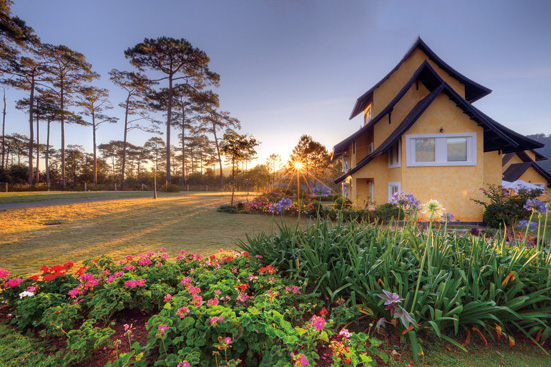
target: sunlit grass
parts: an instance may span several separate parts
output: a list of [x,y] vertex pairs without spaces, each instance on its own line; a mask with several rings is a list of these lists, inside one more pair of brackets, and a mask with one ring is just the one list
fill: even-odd
[[[0,267],[9,270],[13,273],[30,275],[37,273],[42,265],[52,265],[72,261],[78,264],[84,260],[106,254],[117,260],[127,255],[135,255],[165,247],[174,258],[179,250],[208,255],[218,252],[221,247],[225,250],[237,249],[235,243],[249,234],[271,231],[273,222],[271,216],[218,213],[215,208],[229,201],[229,196],[224,194],[181,194],[177,197],[161,197],[156,200],[149,198],[72,204],[20,209],[11,209],[0,211]],[[298,219],[284,218],[287,223],[294,224]]]

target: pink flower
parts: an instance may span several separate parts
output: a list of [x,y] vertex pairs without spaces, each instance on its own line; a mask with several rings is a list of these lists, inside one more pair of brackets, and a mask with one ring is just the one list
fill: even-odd
[[135,266],[129,263],[125,265],[124,269],[128,271],[135,270],[136,268]]
[[164,298],[164,302],[167,302],[173,299],[173,296],[169,294],[167,294]]
[[319,330],[323,330],[326,323],[326,320],[322,317],[318,317],[320,316],[313,315],[311,319],[312,320],[308,325],[308,326],[313,327]]
[[166,252],[166,247],[165,249],[164,247],[159,250],[162,252]]
[[207,305],[217,305],[219,304],[219,300],[216,298],[212,298],[214,299],[210,299],[207,303]]
[[202,305],[203,304],[203,300],[201,296],[194,296],[192,299],[191,303],[196,306],[198,307]]
[[178,367],[191,367],[189,363],[188,364],[187,360],[185,360],[183,361],[176,366]]
[[232,340],[231,337],[226,337],[224,340],[225,343],[229,345],[232,344]]
[[212,326],[216,326],[218,322],[224,321],[223,320],[223,316],[219,316],[221,317],[211,317],[209,321],[209,322]]
[[78,295],[80,291],[79,288],[79,287],[76,288],[68,292],[68,294],[72,297],[74,297]]
[[11,278],[4,286],[5,288],[14,287],[18,285],[22,282],[22,279],[20,278]]
[[342,329],[339,333],[339,334],[337,335],[342,336],[345,338],[349,338],[353,335],[346,329]]
[[300,294],[299,288],[297,286],[293,286],[293,292],[294,294],[298,293]]
[[191,284],[191,278],[186,278],[188,277],[182,279],[184,280],[181,281],[181,285],[186,286],[186,287]]
[[161,324],[158,328],[161,334],[164,334],[164,331],[169,329],[169,327],[167,325]]
[[301,367],[303,367],[309,364],[309,362],[307,358],[302,354],[299,354],[300,361],[301,365]]
[[8,277],[10,272],[2,268],[0,268],[0,279],[3,278],[4,278]]
[[196,295],[201,292],[200,288],[191,286],[190,284],[188,287],[188,292],[193,295],[195,296]]
[[37,289],[36,287],[32,286],[28,287],[27,290],[28,292],[32,292],[34,293]]
[[125,331],[127,331],[132,328],[132,325],[124,324],[123,326]]
[[181,307],[183,308],[178,309],[176,313],[181,317],[179,318],[183,318],[186,314],[190,312],[190,310],[189,308],[184,306],[185,307]]
[[237,300],[242,302],[246,302],[248,298],[251,298],[246,294],[248,293],[244,293],[242,292],[238,295]]

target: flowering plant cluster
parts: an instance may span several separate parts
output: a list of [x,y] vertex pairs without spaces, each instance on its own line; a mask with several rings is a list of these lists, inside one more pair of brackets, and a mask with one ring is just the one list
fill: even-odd
[[[55,335],[67,337],[68,352],[64,357],[67,363],[80,364],[93,355],[100,346],[112,350],[117,359],[107,365],[122,365],[130,361],[139,366],[154,361],[168,366],[235,365],[243,361],[266,365],[316,365],[321,359],[332,359],[332,356],[318,352],[333,341],[341,341],[340,328],[354,320],[353,313],[342,304],[329,312],[324,308],[319,312],[318,294],[310,293],[306,283],[282,277],[275,266],[261,264],[258,259],[245,252],[205,257],[182,252],[172,260],[163,250],[129,257],[117,262],[105,257],[88,261],[75,272],[70,272],[73,264],[42,268],[42,274],[28,278],[10,277],[8,270],[0,269],[0,297],[10,310],[12,324],[22,329],[31,325]],[[134,344],[126,353],[119,354],[117,349],[121,342],[112,338],[113,329],[98,327],[99,323],[115,325],[114,313],[134,309],[152,314],[146,324],[148,332],[147,345]],[[368,365],[373,364],[370,355],[380,353],[372,347],[378,342],[362,333],[349,333],[358,336],[361,343],[347,345],[347,349]],[[125,324],[122,339],[130,338],[134,326]]]

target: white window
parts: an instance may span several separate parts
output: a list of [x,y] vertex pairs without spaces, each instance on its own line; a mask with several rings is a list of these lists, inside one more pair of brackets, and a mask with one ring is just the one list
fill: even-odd
[[400,155],[401,151],[400,146],[400,141],[398,141],[392,146],[388,152],[388,166],[389,168],[393,168],[400,167]]
[[374,202],[374,181],[370,181],[368,182],[369,192],[369,203],[367,203],[371,206]]
[[421,135],[406,135],[406,146],[407,152],[406,156],[407,162],[407,166],[472,166],[476,165],[476,133],[466,133],[462,134],[443,134]]
[[346,198],[350,198],[350,184],[348,183],[343,183],[342,186],[342,196]]
[[375,143],[371,142],[368,147],[368,154],[372,153],[374,149],[374,144]]
[[396,192],[400,192],[401,190],[401,183],[399,182],[389,182],[388,185],[388,197],[389,203],[391,198]]
[[546,186],[546,184],[544,183],[533,183],[533,185],[534,185],[544,190],[545,190]]
[[364,111],[364,127],[372,118],[372,106],[370,103]]
[[344,173],[350,169],[348,155],[344,154],[346,155],[343,155],[342,168]]

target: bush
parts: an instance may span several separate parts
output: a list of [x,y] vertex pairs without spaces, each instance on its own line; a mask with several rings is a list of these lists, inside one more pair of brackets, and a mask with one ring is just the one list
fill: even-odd
[[235,207],[228,204],[224,204],[217,208],[217,210],[218,212],[233,213],[235,209]]
[[334,208],[338,210],[346,209],[351,207],[352,205],[352,203],[350,199],[346,198],[341,196],[342,197],[338,197],[335,201]]
[[516,195],[508,195],[500,185],[489,185],[489,189],[481,189],[483,193],[490,201],[490,203],[477,200],[472,200],[477,203],[484,206],[485,210],[483,216],[483,220],[488,226],[496,228],[503,227],[504,223],[508,227],[514,226],[521,220],[527,220],[530,216],[531,212],[523,208],[528,199],[535,199],[543,194],[543,189],[533,190],[526,190],[520,189]]
[[166,192],[173,193],[180,192],[182,188],[180,186],[176,185],[172,184],[174,185],[169,185],[165,190]]
[[405,214],[403,210],[399,208],[395,205],[390,203],[386,203],[376,207],[375,211],[373,212],[375,217],[380,220],[386,221],[384,220],[399,219],[405,219]]

